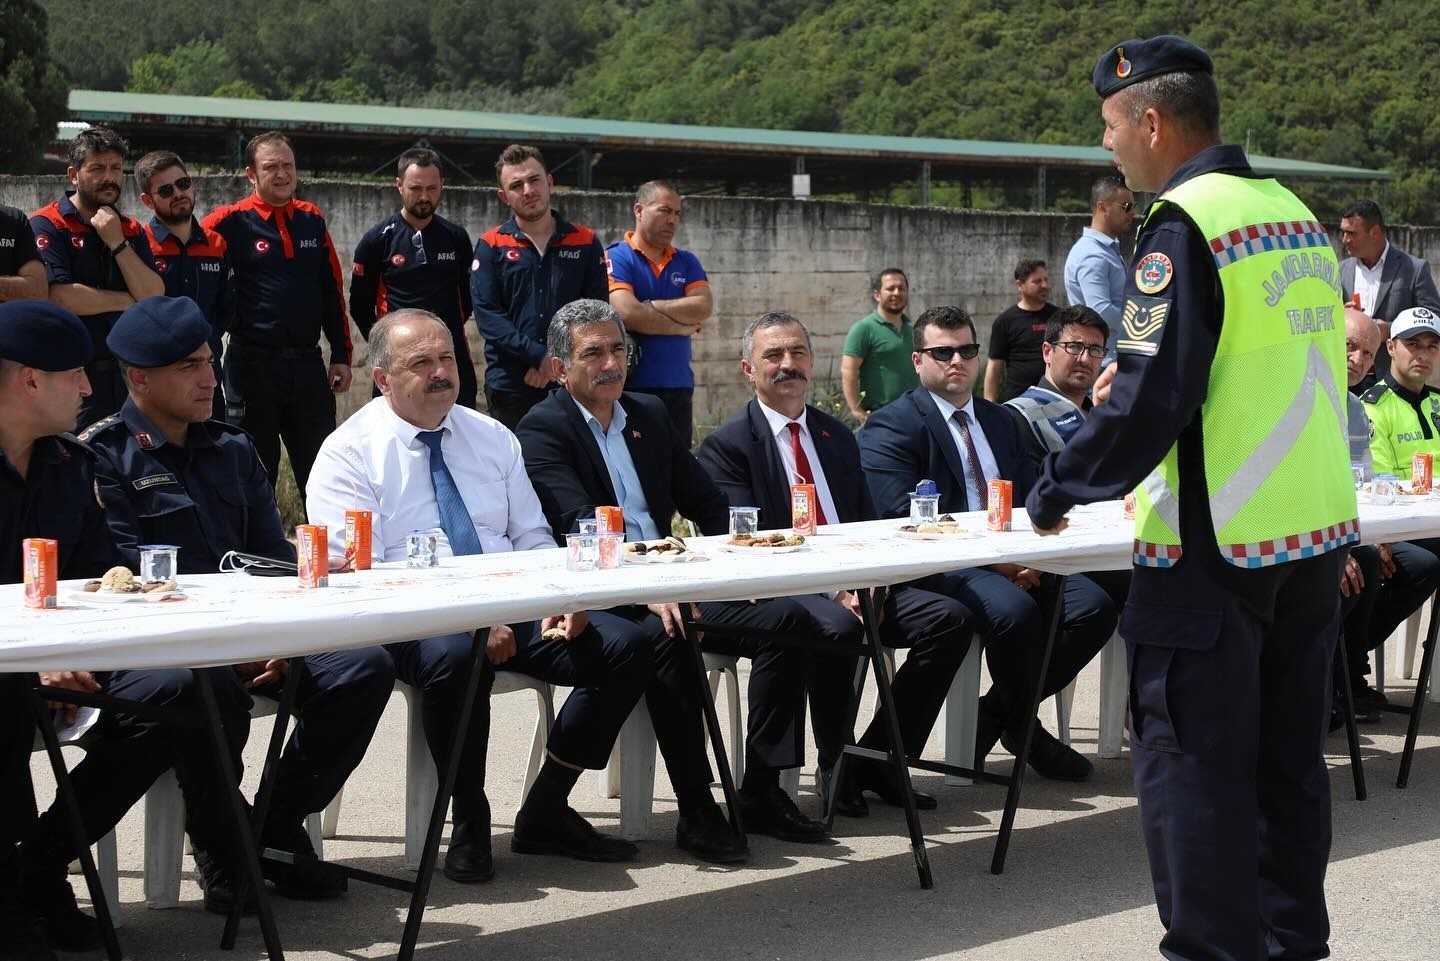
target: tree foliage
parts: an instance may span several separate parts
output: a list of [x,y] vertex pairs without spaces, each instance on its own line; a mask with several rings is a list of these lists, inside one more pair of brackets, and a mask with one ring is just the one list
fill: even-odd
[[26,172],[36,168],[45,147],[53,138],[57,123],[65,116],[69,86],[63,69],[51,59],[47,45],[47,20],[45,12],[36,0],[0,0],[0,92],[0,172]]
[[[1386,200],[1394,218],[1440,223],[1440,178],[1431,159],[1440,154],[1440,115],[1430,97],[1440,73],[1440,21],[1431,5],[1389,0],[1152,0],[1132,5],[1093,0],[563,0],[522,8],[495,0],[440,0],[401,7],[375,0],[238,0],[204,9],[170,0],[43,0],[52,17],[51,49],[59,61],[76,65],[75,86],[559,113],[619,119],[1053,143],[1098,143],[1101,127],[1089,73],[1100,52],[1119,39],[1174,31],[1192,37],[1214,55],[1221,87],[1225,137],[1260,154],[1390,170],[1397,175]],[[153,44],[163,23],[166,49]]]

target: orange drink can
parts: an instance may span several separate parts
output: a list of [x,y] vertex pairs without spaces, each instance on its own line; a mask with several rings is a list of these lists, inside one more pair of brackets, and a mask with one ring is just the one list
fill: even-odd
[[305,524],[296,526],[297,555],[299,584],[303,588],[319,588],[328,586],[328,534],[326,526]]
[[1412,454],[1412,471],[1411,488],[1417,493],[1425,493],[1430,491],[1433,485],[1433,454],[1420,452]]
[[989,482],[988,501],[987,528],[993,531],[1012,531],[1013,485],[1009,480],[995,479]]
[[24,584],[24,605],[29,608],[44,609],[58,608],[57,579],[58,557],[58,540],[43,538],[25,538],[22,543],[23,580]]
[[367,510],[352,509],[345,512],[346,523],[345,530],[345,559],[348,566],[353,566],[353,570],[370,570],[372,561],[372,535],[373,513]]
[[1134,492],[1130,492],[1125,495],[1123,506],[1123,519],[1129,521],[1135,520],[1136,512],[1136,500]]
[[814,484],[793,484],[790,489],[792,506],[792,527],[795,533],[804,536],[812,536],[816,533],[817,493]]
[[624,515],[623,508],[616,506],[597,506],[595,514],[597,524],[596,533],[601,534],[610,533],[624,535],[625,531]]

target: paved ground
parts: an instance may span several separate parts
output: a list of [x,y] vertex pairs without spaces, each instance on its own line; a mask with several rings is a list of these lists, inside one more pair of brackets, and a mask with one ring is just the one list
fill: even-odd
[[[835,845],[817,848],[752,838],[752,861],[739,869],[712,868],[688,860],[672,846],[675,808],[662,770],[651,834],[636,864],[596,865],[509,854],[508,845],[534,713],[529,694],[496,697],[489,781],[494,807],[498,878],[470,888],[436,877],[417,956],[424,961],[485,957],[518,961],[547,958],[618,959],[894,959],[1155,959],[1159,933],[1135,810],[1128,758],[1098,762],[1096,779],[1080,787],[1030,780],[1004,876],[987,872],[1004,791],[997,787],[946,787],[938,776],[920,775],[916,784],[940,797],[940,807],[923,818],[937,886],[919,890],[899,810],[881,808],[865,821],[840,821]],[[1328,885],[1334,957],[1354,961],[1435,961],[1440,952],[1440,708],[1430,704],[1409,789],[1394,788],[1404,718],[1363,730],[1370,800],[1355,802],[1341,738],[1331,739],[1335,840]],[[346,789],[339,839],[325,842],[327,856],[370,869],[402,873],[405,707],[395,697],[364,763]],[[140,884],[141,816],[137,807],[120,827],[122,943],[133,959],[249,959],[263,957],[257,925],[247,920],[236,952],[218,950],[221,920],[203,912],[187,858],[181,908],[161,912],[143,907]],[[407,899],[397,892],[354,883],[344,900],[321,905],[274,900],[288,957],[302,961],[393,957]],[[1073,721],[1077,747],[1094,753],[1098,666],[1092,665],[1082,677]],[[618,801],[602,799],[588,775],[574,793],[577,808],[603,826],[618,824]],[[252,734],[246,792],[252,791],[268,721],[259,721]],[[816,807],[808,772],[802,780],[802,805]]]

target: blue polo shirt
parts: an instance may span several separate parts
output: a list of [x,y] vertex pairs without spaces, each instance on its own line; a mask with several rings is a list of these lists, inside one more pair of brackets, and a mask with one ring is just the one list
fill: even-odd
[[[697,258],[688,251],[669,246],[658,263],[652,260],[635,245],[634,231],[625,233],[624,240],[613,243],[605,250],[609,277],[609,290],[629,289],[639,301],[677,299],[708,285],[708,278]],[[692,344],[689,335],[636,334],[631,335],[640,351],[639,362],[634,372],[627,377],[627,386],[633,388],[694,388],[694,377],[690,367]]]

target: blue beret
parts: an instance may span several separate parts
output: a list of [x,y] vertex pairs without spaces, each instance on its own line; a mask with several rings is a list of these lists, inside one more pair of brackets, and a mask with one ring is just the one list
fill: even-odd
[[0,303],[0,358],[45,371],[64,371],[84,366],[93,356],[93,342],[84,325],[74,313],[45,301],[18,300]]
[[142,368],[159,368],[178,362],[191,354],[209,339],[212,327],[196,303],[188,297],[153,296],[139,301],[123,312],[105,341],[113,355],[130,366]]
[[1132,39],[1112,47],[1101,56],[1094,69],[1092,79],[1095,90],[1103,99],[1136,82],[1156,76],[1176,72],[1199,72],[1213,74],[1213,62],[1205,51],[1186,39],[1171,35],[1163,35],[1148,39]]

